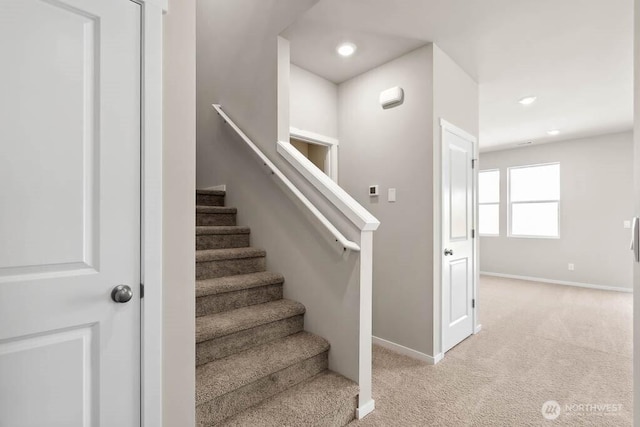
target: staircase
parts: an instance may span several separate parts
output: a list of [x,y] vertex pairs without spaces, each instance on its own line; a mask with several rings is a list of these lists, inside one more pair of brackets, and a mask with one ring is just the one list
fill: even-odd
[[297,302],[283,299],[283,275],[266,271],[266,251],[249,246],[250,228],[235,225],[237,209],[224,206],[225,191],[196,190],[196,413],[198,426],[342,426],[354,419],[357,403],[358,385],[328,369],[329,342],[303,330],[305,307]]

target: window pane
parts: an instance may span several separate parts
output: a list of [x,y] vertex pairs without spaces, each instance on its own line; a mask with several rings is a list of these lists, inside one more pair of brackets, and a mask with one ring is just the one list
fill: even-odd
[[510,189],[510,199],[512,202],[525,201],[560,200],[560,164],[553,164],[551,165],[534,166],[509,169],[510,175],[510,179],[509,183]]
[[511,235],[522,236],[530,236],[557,237],[559,229],[558,218],[558,209],[559,203],[555,202],[549,203],[520,203],[512,204],[511,231]]
[[494,171],[483,171],[479,172],[479,203],[498,203],[500,200],[500,173],[498,169]]
[[499,204],[491,204],[489,205],[479,205],[479,233],[482,235],[499,235]]

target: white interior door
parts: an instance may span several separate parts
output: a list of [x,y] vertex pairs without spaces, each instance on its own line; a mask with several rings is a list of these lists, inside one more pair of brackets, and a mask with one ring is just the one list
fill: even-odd
[[[0,5],[0,163],[0,427],[42,426],[51,427],[91,426],[120,427],[140,425],[140,148],[141,6],[128,0],[1,0]],[[115,303],[110,295],[117,284],[130,286],[134,296],[126,303]]]
[[473,226],[474,220],[474,183],[472,163],[474,156],[474,139],[450,126],[442,126],[442,171],[443,241],[442,256],[442,317],[443,321],[442,336],[443,353],[447,351],[472,334],[474,330],[474,282],[475,278]]

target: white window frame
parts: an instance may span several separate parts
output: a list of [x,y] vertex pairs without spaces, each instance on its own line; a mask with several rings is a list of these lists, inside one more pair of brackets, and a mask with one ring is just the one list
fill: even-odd
[[[507,169],[507,188],[508,210],[508,216],[507,233],[508,237],[513,238],[536,239],[560,239],[561,235],[561,202],[562,198],[561,189],[561,181],[558,183],[559,187],[558,191],[559,195],[557,199],[511,202],[511,169],[519,169],[554,165],[558,165],[561,171],[560,162],[549,162],[547,163],[532,164],[509,167]],[[514,204],[532,204],[535,203],[558,203],[558,234],[554,236],[544,236],[522,235],[512,233],[512,217],[513,213],[512,208]]]
[[[482,237],[500,237],[500,217],[501,219],[500,210],[500,206],[502,201],[500,189],[501,178],[501,172],[499,168],[493,169],[480,170],[478,173],[478,216],[480,211],[480,206],[487,205],[498,205],[498,234],[493,234],[481,233],[480,229],[479,219],[478,221],[478,235]],[[479,197],[480,189],[479,185],[480,179],[480,174],[484,173],[486,172],[498,172],[499,177],[498,184],[498,195],[499,197],[498,202],[493,202],[483,203],[479,201]]]

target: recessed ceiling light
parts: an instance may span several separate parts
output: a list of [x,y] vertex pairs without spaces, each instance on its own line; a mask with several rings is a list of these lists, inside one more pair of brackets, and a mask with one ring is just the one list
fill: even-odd
[[536,96],[529,96],[521,99],[518,102],[523,105],[529,105],[535,102],[537,98]]
[[547,131],[547,134],[551,136],[556,136],[560,134],[560,131],[557,129],[554,129]]
[[354,44],[349,42],[344,42],[346,43],[341,43],[336,49],[337,53],[342,56],[345,57],[349,57],[353,55],[356,51],[358,47]]

